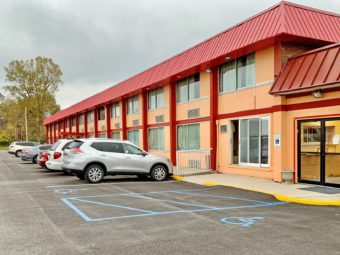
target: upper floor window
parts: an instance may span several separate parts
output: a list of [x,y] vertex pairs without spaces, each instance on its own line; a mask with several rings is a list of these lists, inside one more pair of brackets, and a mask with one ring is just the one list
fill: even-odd
[[136,96],[138,95],[134,96],[128,99],[127,104],[127,114],[131,114],[138,113],[139,111],[139,107],[138,96]]
[[87,112],[88,123],[93,123],[94,122],[93,113],[94,112],[89,112],[88,114]]
[[219,92],[224,92],[233,91],[242,88],[254,85],[255,83],[255,53],[253,53],[237,59],[226,63],[220,66]]
[[102,107],[98,109],[98,120],[100,121],[101,120],[105,120],[105,109],[106,108]]
[[84,115],[79,115],[78,117],[79,125],[83,125],[84,123]]
[[164,105],[164,94],[163,87],[159,88],[152,90],[148,93],[148,109],[153,109],[162,108]]
[[119,102],[116,103],[111,106],[111,118],[116,118],[120,116],[120,109]]
[[195,74],[195,75],[188,77],[177,82],[177,101],[178,103],[191,101],[195,99],[200,98],[200,79],[199,74]]
[[72,126],[76,126],[76,117],[72,117],[71,123],[72,121]]

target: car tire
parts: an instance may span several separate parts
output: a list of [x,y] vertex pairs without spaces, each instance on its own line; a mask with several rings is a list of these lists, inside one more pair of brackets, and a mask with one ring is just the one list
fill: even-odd
[[101,181],[104,177],[104,170],[100,165],[96,164],[92,164],[88,166],[85,171],[85,179],[90,183],[97,183],[101,182]]
[[17,150],[15,153],[16,158],[17,157],[21,157],[22,155],[22,151],[21,150]]
[[83,173],[77,173],[76,175],[79,179],[84,180],[85,180],[85,174]]
[[162,165],[156,165],[152,168],[151,173],[151,178],[155,181],[163,181],[167,180],[168,176],[168,171],[166,167]]
[[37,164],[37,156],[34,156],[32,160],[33,163],[36,164]]

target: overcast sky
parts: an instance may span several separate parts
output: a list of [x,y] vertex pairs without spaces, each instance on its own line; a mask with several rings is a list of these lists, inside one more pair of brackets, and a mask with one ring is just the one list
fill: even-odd
[[[79,101],[150,67],[179,52],[184,50],[217,33],[277,3],[278,0],[110,0],[0,0],[0,85],[5,85],[5,75],[3,67],[7,66],[10,61],[16,59],[26,59],[42,56],[50,57],[61,67],[63,73],[62,79],[64,83],[57,94],[57,100],[61,107],[65,108]],[[334,12],[340,13],[340,0],[293,0],[297,3]]]

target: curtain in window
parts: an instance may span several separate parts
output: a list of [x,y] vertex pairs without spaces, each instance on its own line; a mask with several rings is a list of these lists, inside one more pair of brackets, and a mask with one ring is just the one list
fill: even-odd
[[164,128],[158,128],[157,131],[157,139],[158,149],[160,150],[164,150]]
[[177,85],[177,102],[186,102],[188,99],[188,94],[187,83],[187,79],[185,79],[180,81],[179,81]]
[[235,61],[231,61],[221,66],[220,71],[220,78],[219,91],[222,92],[232,91],[236,89],[236,63]]
[[258,164],[259,162],[259,141],[260,143],[259,134],[259,128],[260,126],[259,119],[255,118],[257,119],[249,119],[249,163],[253,163]]
[[248,163],[248,120],[240,120],[240,133],[239,137],[240,143],[240,162],[244,163]]
[[261,164],[268,164],[269,152],[268,148],[269,144],[269,125],[268,120],[267,118],[263,118],[262,120],[261,118]]
[[161,108],[164,107],[164,95],[163,88],[159,88],[161,89],[158,89],[158,92],[156,98],[156,103],[157,101],[156,106],[157,108]]
[[138,146],[139,146],[139,130],[134,130],[136,131],[128,131],[128,140]]
[[189,101],[195,99],[199,98],[200,96],[200,87],[199,76],[196,75],[194,76],[189,77]]
[[177,131],[177,137],[178,149],[181,150],[186,149],[187,147],[187,143],[186,145],[187,139],[187,126],[183,125],[185,126],[178,126]]
[[154,90],[149,92],[148,108],[151,109],[155,109],[156,107],[156,91]]
[[199,149],[200,147],[200,131],[199,124],[194,124],[192,125],[188,125],[188,149]]
[[254,54],[247,55],[246,60],[246,86],[250,86],[255,84],[255,54],[253,53]]

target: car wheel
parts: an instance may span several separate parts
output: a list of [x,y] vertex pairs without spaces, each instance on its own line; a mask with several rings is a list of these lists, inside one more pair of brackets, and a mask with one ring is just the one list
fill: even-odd
[[15,152],[15,156],[17,157],[21,157],[22,156],[22,152],[23,151],[19,150]]
[[33,156],[32,162],[35,164],[37,164],[37,156],[35,156],[34,158]]
[[86,168],[85,175],[86,180],[90,183],[99,183],[104,177],[104,172],[103,168],[99,165],[95,164],[92,164]]
[[151,176],[153,180],[158,181],[163,181],[167,179],[168,177],[168,172],[165,166],[161,165],[157,165],[153,167],[151,171]]
[[76,175],[79,179],[84,180],[85,180],[85,174],[83,173],[77,173]]

